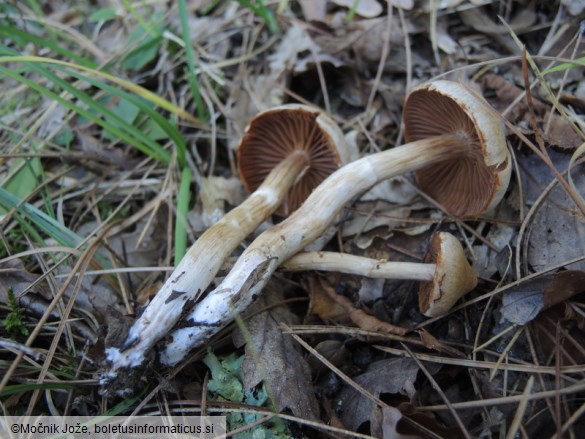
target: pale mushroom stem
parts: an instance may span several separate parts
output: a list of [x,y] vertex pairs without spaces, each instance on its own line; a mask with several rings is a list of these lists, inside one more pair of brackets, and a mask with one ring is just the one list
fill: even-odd
[[238,206],[231,210],[220,220],[201,235],[197,241],[193,244],[140,317],[135,322],[130,329],[124,346],[120,349],[111,347],[107,349],[107,359],[114,365],[108,374],[115,374],[114,369],[121,367],[135,367],[144,362],[146,352],[154,346],[176,324],[188,303],[195,300],[208,287],[219,270],[225,258],[231,254],[237,246],[280,206],[290,189],[309,163],[309,158],[305,151],[298,150],[291,153],[273,169],[260,187]]
[[432,281],[436,270],[436,264],[432,263],[401,262],[380,260],[348,254],[333,252],[306,252],[302,253],[298,253],[282,264],[281,269],[288,271],[306,271],[310,270],[327,271],[333,271],[378,279],[414,280],[423,281]]
[[254,240],[238,260],[230,272],[219,285],[197,304],[184,320],[187,326],[172,332],[172,341],[164,347],[160,361],[173,366],[183,359],[190,350],[205,343],[208,339],[232,321],[234,314],[243,312],[261,290],[276,268],[317,238],[334,220],[345,204],[380,181],[420,169],[437,162],[463,156],[471,146],[465,134],[453,133],[432,137],[407,144],[379,153],[370,155],[346,165],[332,174],[317,187],[301,207],[281,223],[267,230]]

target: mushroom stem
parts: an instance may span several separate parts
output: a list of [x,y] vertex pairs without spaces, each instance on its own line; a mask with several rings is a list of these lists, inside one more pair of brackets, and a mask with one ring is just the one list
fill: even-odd
[[190,248],[140,317],[135,322],[130,329],[124,346],[120,349],[111,347],[107,349],[107,358],[118,367],[136,366],[144,361],[145,353],[173,327],[180,317],[187,303],[196,299],[209,285],[219,270],[225,258],[231,254],[237,246],[280,206],[292,186],[308,164],[308,157],[304,151],[294,150],[273,169],[260,187],[238,206],[230,211],[214,225],[205,231]]
[[298,253],[282,264],[281,269],[289,271],[306,271],[310,270],[333,271],[379,279],[413,280],[426,281],[432,281],[436,270],[436,264],[432,263],[422,263],[387,261],[375,259],[343,253],[331,252],[306,252],[302,253]]
[[168,365],[176,365],[191,349],[201,345],[230,322],[234,314],[243,312],[264,286],[277,267],[322,234],[346,203],[380,181],[420,169],[434,163],[459,157],[469,146],[462,140],[466,137],[455,133],[431,137],[367,156],[346,165],[332,174],[316,188],[299,209],[281,223],[267,230],[254,240],[240,257],[230,272],[218,286],[196,305],[185,319],[187,326],[172,332],[172,342],[166,345],[161,355],[161,361]]

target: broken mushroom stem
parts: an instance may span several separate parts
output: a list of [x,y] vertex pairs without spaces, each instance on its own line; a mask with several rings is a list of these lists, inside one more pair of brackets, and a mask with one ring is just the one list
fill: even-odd
[[104,375],[103,383],[118,378],[116,370],[126,367],[137,367],[143,363],[149,350],[176,324],[188,306],[197,300],[213,280],[227,256],[267,218],[279,208],[285,213],[296,209],[312,189],[343,163],[349,161],[353,154],[337,125],[322,112],[307,106],[291,104],[269,110],[256,116],[247,128],[238,149],[238,159],[240,174],[245,185],[252,193],[243,203],[229,212],[215,224],[203,233],[191,247],[139,318],[133,323],[122,347],[107,347],[106,352],[108,370]]

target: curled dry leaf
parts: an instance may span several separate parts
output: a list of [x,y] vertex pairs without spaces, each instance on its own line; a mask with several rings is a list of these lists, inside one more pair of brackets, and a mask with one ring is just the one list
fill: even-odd
[[[472,265],[478,276],[488,279],[499,271],[501,265],[501,261],[505,258],[505,267],[510,261],[510,250],[517,233],[516,228],[510,225],[504,224],[492,224],[485,238],[496,250],[487,245],[483,242],[478,242],[478,244],[473,246],[473,254]],[[506,273],[499,273],[503,275]]]
[[[382,410],[382,419],[383,439],[422,439],[422,436],[415,434],[406,434],[399,432],[399,424],[402,420],[403,416],[399,409],[392,407],[383,407]],[[402,421],[401,426],[405,423]]]
[[[37,280],[38,276],[27,271],[21,260],[16,259],[5,261],[0,264],[0,303],[8,304],[8,289],[11,288],[13,296],[17,298],[25,291]],[[35,287],[34,292],[39,294],[47,300],[51,300],[51,291],[45,283],[40,283]]]
[[557,273],[554,277],[553,281],[544,289],[543,298],[543,305],[545,309],[565,301],[578,294],[585,292],[585,272],[578,270],[568,270]]
[[361,309],[355,307],[352,302],[346,297],[336,293],[334,287],[325,283],[322,283],[322,291],[326,293],[328,297],[341,306],[347,316],[355,325],[364,330],[368,331],[393,334],[404,335],[407,331],[407,329],[382,321]]
[[314,315],[325,321],[334,321],[341,324],[350,322],[345,308],[324,291],[325,286],[330,288],[325,279],[317,275],[308,275],[306,283],[307,283],[306,288],[310,297],[309,314]]
[[360,202],[348,213],[348,217],[344,222],[341,229],[342,236],[345,238],[363,234],[379,227],[384,229],[377,231],[376,236],[381,236],[385,237],[397,227],[404,227],[409,223],[406,221],[410,216],[412,210],[408,207],[390,205],[382,201],[375,202]]
[[[39,275],[27,271],[21,260],[15,259],[2,262],[0,266],[0,303],[8,308],[9,300],[9,289],[18,307],[38,318],[45,314],[53,298],[53,294],[45,282],[41,282],[32,289],[29,287],[38,280]],[[93,327],[88,325],[81,318],[71,321],[71,327],[84,338],[93,342],[97,339],[96,332]],[[92,293],[88,288],[89,281],[85,278],[78,296],[81,307],[86,311],[91,313],[96,311],[91,303]],[[49,321],[57,321],[61,320],[61,315],[56,307],[50,313]],[[70,287],[63,300],[67,301],[72,288]],[[2,321],[5,316],[3,313],[0,317],[0,326],[3,330]],[[96,284],[96,290],[99,291],[104,287]],[[60,283],[55,286],[60,289]]]
[[[484,12],[481,8],[467,8],[464,10],[460,11],[459,15],[464,23],[471,28],[483,34],[502,35],[507,35],[509,31],[508,27],[503,24],[496,24],[500,22],[492,21]],[[536,12],[534,7],[528,7],[524,8],[518,8],[518,13],[510,19],[509,26],[515,31],[520,31],[528,28],[534,24],[537,19]]]
[[580,365],[585,363],[585,354],[583,347],[585,344],[585,319],[582,314],[574,311],[573,307],[558,305],[542,311],[531,323],[531,327],[535,336],[535,342],[538,347],[543,359],[554,362],[560,366],[571,366]]

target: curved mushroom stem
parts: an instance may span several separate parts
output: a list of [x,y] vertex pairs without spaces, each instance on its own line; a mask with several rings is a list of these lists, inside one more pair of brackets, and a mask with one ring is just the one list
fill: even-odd
[[306,271],[310,270],[327,271],[334,271],[348,274],[352,274],[371,278],[382,279],[410,280],[429,281],[433,280],[436,268],[436,264],[432,263],[421,263],[386,261],[348,254],[342,253],[321,251],[319,252],[305,252],[296,254],[286,261],[280,268],[287,271]]
[[108,374],[114,376],[117,368],[139,366],[145,359],[145,353],[175,325],[187,305],[195,300],[209,285],[219,270],[225,258],[231,254],[237,246],[280,206],[292,186],[308,164],[308,156],[301,150],[293,152],[271,171],[262,185],[241,204],[227,213],[221,220],[204,232],[191,247],[140,317],[136,321],[130,329],[125,344],[120,348],[110,347],[106,349],[107,359],[111,362]]
[[231,322],[235,313],[242,313],[264,286],[277,267],[323,233],[346,203],[380,181],[420,169],[433,163],[458,157],[470,146],[458,133],[442,135],[414,142],[379,153],[370,155],[348,164],[332,174],[317,187],[301,207],[281,223],[269,229],[256,238],[244,252],[221,284],[194,307],[184,321],[188,326],[172,332],[172,342],[164,347],[160,360],[167,365],[174,365],[181,361],[190,350],[206,342],[209,338]]

